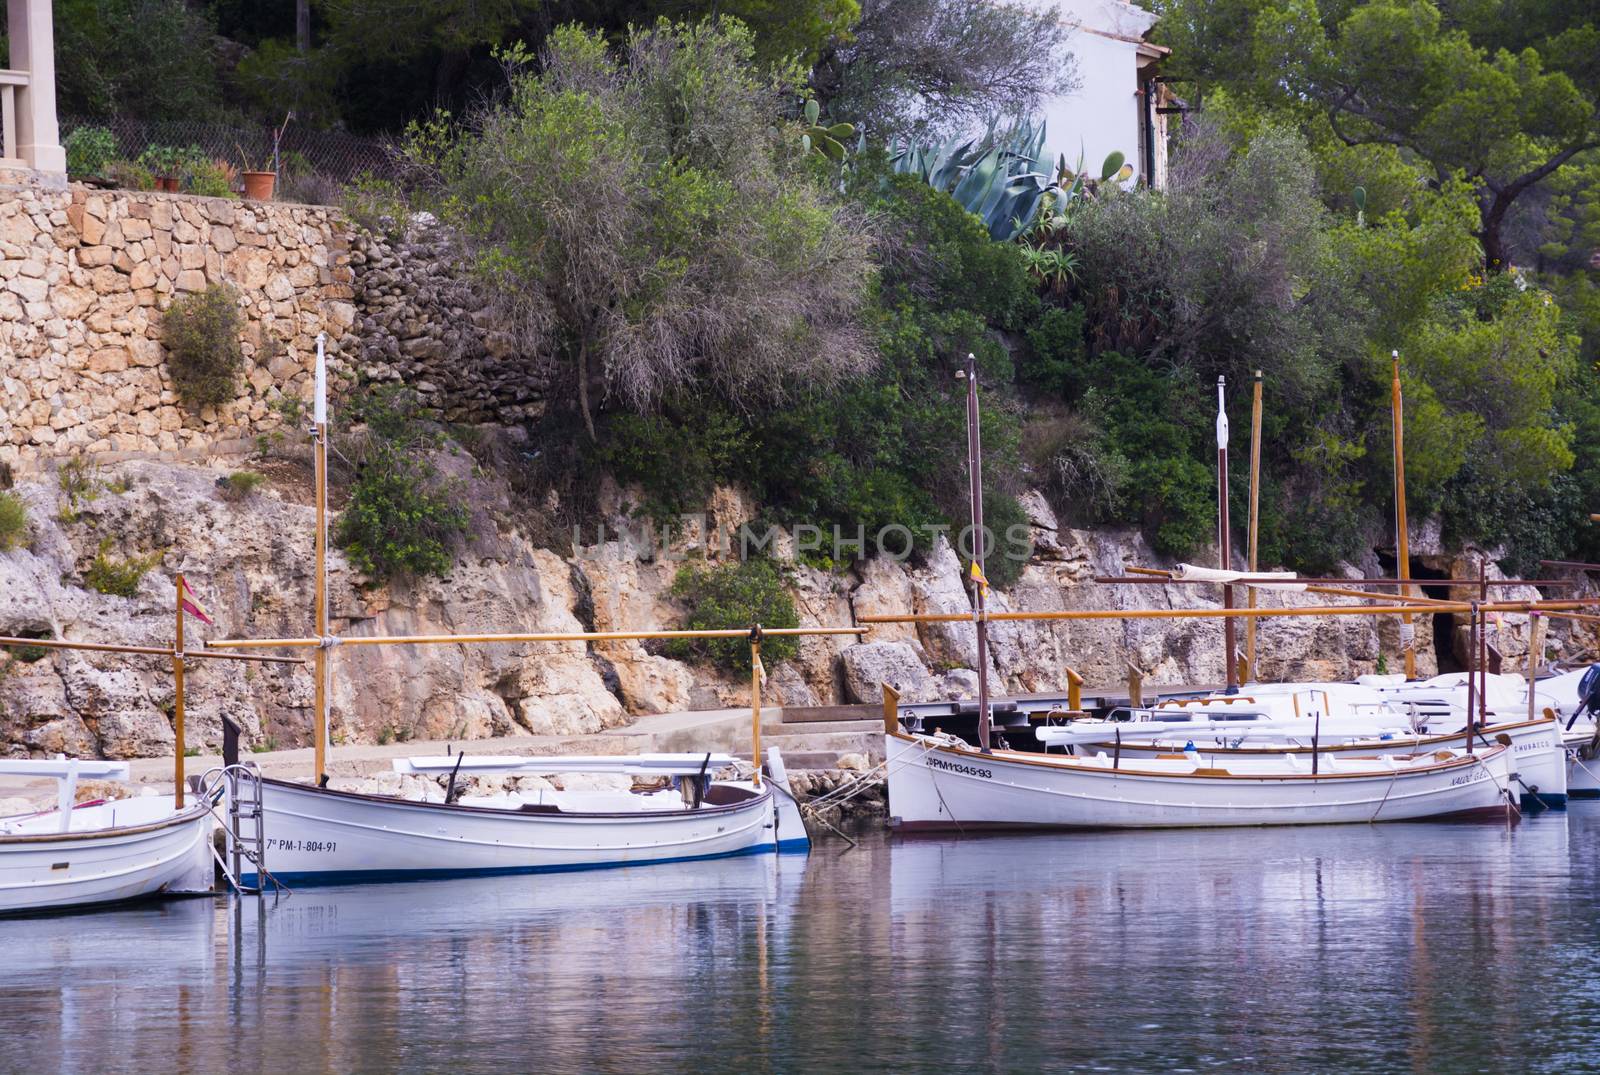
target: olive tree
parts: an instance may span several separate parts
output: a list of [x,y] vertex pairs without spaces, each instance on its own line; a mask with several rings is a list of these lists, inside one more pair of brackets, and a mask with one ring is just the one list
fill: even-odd
[[780,399],[797,388],[825,385],[868,368],[872,352],[860,316],[870,278],[869,242],[864,218],[833,198],[783,115],[787,85],[755,67],[752,35],[739,22],[723,19],[634,30],[617,53],[597,34],[571,25],[553,32],[535,72],[520,52],[509,55],[510,91],[504,100],[454,132],[437,123],[413,135],[412,153],[429,168],[436,207],[443,218],[458,227],[523,353],[550,364],[555,384],[567,386],[592,440],[596,410],[611,404],[644,411],[675,391],[712,390],[739,404]]

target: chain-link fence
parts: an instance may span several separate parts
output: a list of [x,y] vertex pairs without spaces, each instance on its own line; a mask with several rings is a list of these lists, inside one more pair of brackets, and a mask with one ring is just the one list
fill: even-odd
[[117,154],[133,161],[150,146],[197,147],[209,158],[225,160],[244,170],[276,170],[283,184],[314,177],[331,184],[344,184],[365,173],[391,179],[398,173],[391,141],[305,128],[289,122],[275,146],[272,126],[252,127],[193,121],[153,121],[118,117],[107,120],[64,118],[61,125],[64,139],[77,127],[95,126],[110,130],[117,143]]

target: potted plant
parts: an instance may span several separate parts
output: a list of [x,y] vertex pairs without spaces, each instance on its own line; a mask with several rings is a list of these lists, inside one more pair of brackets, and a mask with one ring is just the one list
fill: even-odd
[[262,161],[263,167],[258,169],[251,169],[249,156],[245,154],[243,148],[236,143],[236,147],[239,151],[243,167],[241,173],[245,197],[252,200],[271,200],[274,192],[282,135],[295,115],[292,111],[287,113],[283,124],[274,130],[271,162],[272,170],[266,170],[265,166],[268,162]]
[[276,171],[253,167],[250,157],[240,145],[236,143],[242,165],[238,174],[242,180],[244,197],[250,200],[267,201],[273,197],[277,175]]
[[68,174],[74,179],[99,186],[107,184],[107,167],[117,156],[117,145],[113,133],[106,127],[89,125],[75,128],[66,137],[63,143],[67,159]]
[[183,153],[175,147],[160,145],[150,145],[140,154],[137,163],[150,171],[155,179],[157,191],[177,192],[179,187],[178,171]]

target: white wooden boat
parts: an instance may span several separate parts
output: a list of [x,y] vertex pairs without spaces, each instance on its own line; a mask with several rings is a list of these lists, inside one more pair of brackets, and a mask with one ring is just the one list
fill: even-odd
[[54,760],[0,760],[0,775],[58,781],[58,800],[56,809],[0,818],[0,914],[66,910],[160,895],[212,892],[213,862],[210,844],[215,821],[207,798],[194,795],[180,811],[171,795],[151,795],[73,806],[79,779],[128,780],[128,763],[58,759]]
[[[809,842],[778,751],[768,751],[768,779],[761,781],[714,781],[705,775],[734,762],[732,756],[712,754],[654,754],[610,757],[443,757],[398,759],[393,765],[398,772],[433,776],[538,775],[579,772],[666,778],[666,787],[651,791],[549,791],[461,797],[447,803],[448,789],[439,789],[437,802],[325,789],[271,779],[261,780],[266,872],[288,886],[593,869],[762,853],[807,851]],[[259,884],[257,875],[247,872],[240,879],[247,886]]]
[[[1248,685],[1235,695],[1212,695],[1170,700],[1153,707],[1118,711],[1128,720],[1102,723],[1105,739],[1055,738],[1055,742],[1076,753],[1073,743],[1092,742],[1133,759],[1192,746],[1218,766],[1235,757],[1309,756],[1314,753],[1340,758],[1424,753],[1464,747],[1465,707],[1440,688],[1397,703],[1365,685],[1337,684]],[[1515,787],[1524,809],[1563,809],[1568,793],[1568,757],[1559,723],[1552,716],[1524,719],[1525,709],[1503,709],[1495,723],[1475,728],[1474,743],[1481,748],[1509,745]],[[1071,726],[1085,733],[1092,726],[1075,721]]]
[[1004,828],[1151,828],[1317,824],[1461,818],[1506,818],[1515,814],[1514,796],[1508,797],[1511,751],[1501,745],[1474,755],[1452,750],[1358,758],[1321,757],[1315,774],[1307,760],[1288,753],[1273,757],[1229,757],[1225,767],[1212,764],[1196,751],[1122,760],[1104,752],[1085,757],[998,750],[986,753],[951,736],[908,733],[897,724],[892,690],[886,690],[885,733],[890,822],[904,831]]

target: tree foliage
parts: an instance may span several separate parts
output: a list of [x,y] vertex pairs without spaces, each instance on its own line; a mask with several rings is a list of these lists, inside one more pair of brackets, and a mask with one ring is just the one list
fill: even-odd
[[439,213],[462,230],[527,354],[551,354],[558,382],[571,387],[592,438],[595,411],[610,403],[646,409],[673,391],[703,385],[737,401],[780,399],[802,385],[824,385],[865,369],[871,358],[858,319],[870,269],[867,238],[859,217],[835,202],[771,130],[785,88],[757,72],[750,33],[735,21],[717,20],[684,26],[662,23],[631,35],[623,55],[613,54],[599,35],[571,26],[554,33],[539,72],[516,70],[506,104],[487,110],[460,132],[432,126],[413,138],[414,154],[431,168]]
[[97,118],[125,115],[150,120],[207,119],[217,114],[222,106],[222,93],[211,45],[215,27],[202,8],[194,8],[180,0],[57,0],[53,8],[58,104],[63,115]]
[[1067,45],[1070,29],[1052,8],[1014,3],[969,3],[962,0],[862,0],[859,20],[844,33],[835,35],[821,51],[810,75],[810,85],[832,114],[863,126],[879,139],[915,133],[950,134],[995,116],[1024,117],[1046,98],[1072,89],[1078,76]]
[[[717,565],[691,564],[680,569],[669,591],[688,608],[684,626],[689,630],[755,627],[789,629],[800,626],[794,601],[785,588],[784,570],[770,560],[759,558]],[[750,672],[751,649],[745,638],[717,638],[713,639],[670,639],[665,651],[676,657],[708,659],[733,672]],[[791,636],[767,637],[760,646],[763,663],[786,660],[798,653],[798,640]]]
[[1161,0],[1158,34],[1174,48],[1174,71],[1203,92],[1217,86],[1239,90],[1268,105],[1294,113],[1321,112],[1332,136],[1347,146],[1393,146],[1422,159],[1429,179],[1441,182],[1460,174],[1473,183],[1479,206],[1478,234],[1488,268],[1498,271],[1511,263],[1504,233],[1512,207],[1535,186],[1600,143],[1600,15],[1593,6],[1567,0],[1328,0],[1322,4],[1276,0]]

